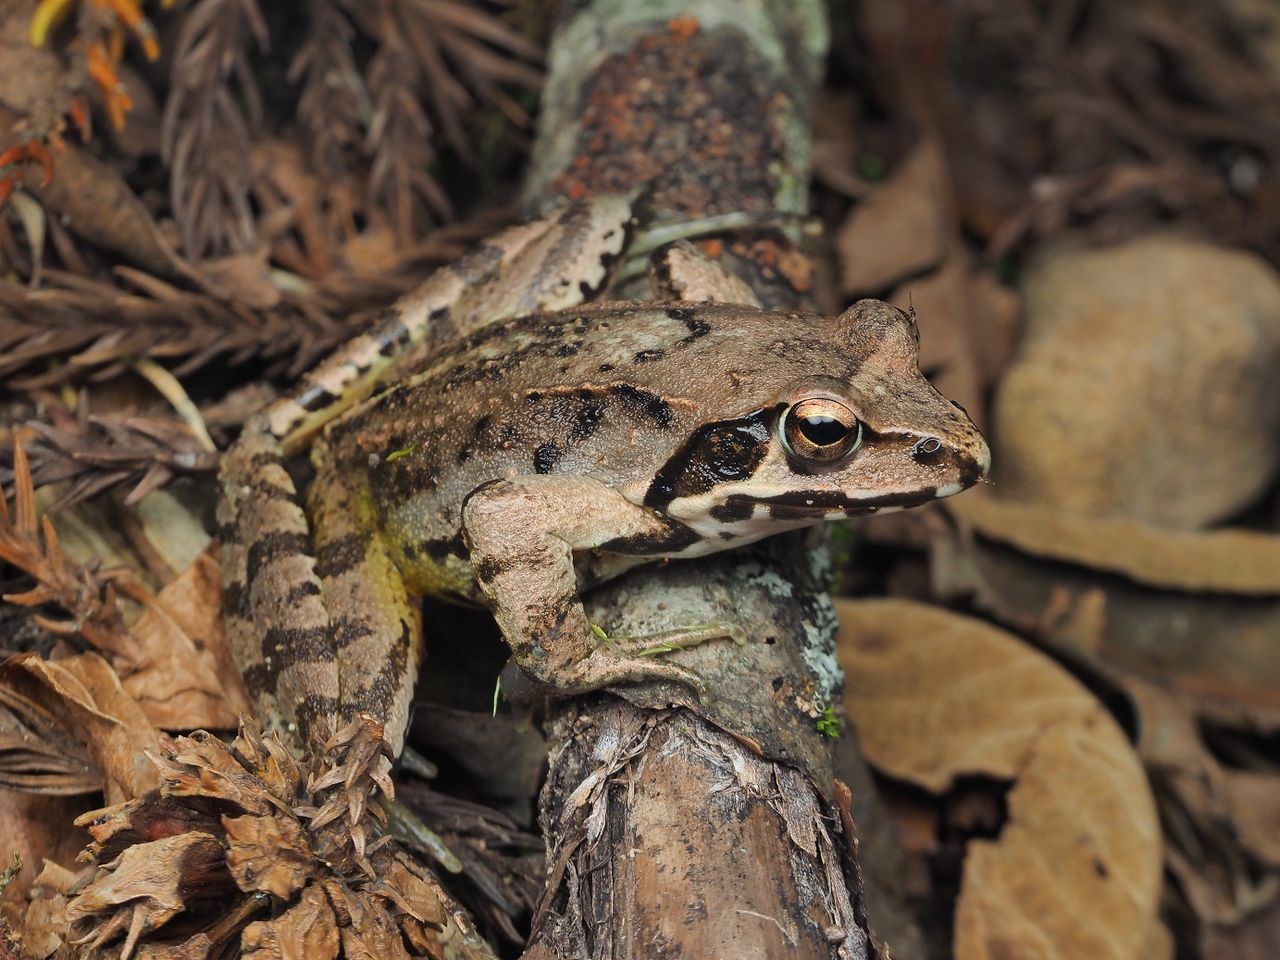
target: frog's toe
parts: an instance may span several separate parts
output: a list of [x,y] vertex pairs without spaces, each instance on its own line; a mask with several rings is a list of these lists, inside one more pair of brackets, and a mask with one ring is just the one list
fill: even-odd
[[642,654],[621,652],[610,643],[596,648],[586,657],[550,680],[554,689],[567,695],[583,693],[618,684],[649,682],[671,682],[690,688],[700,701],[708,699],[710,692],[706,681],[696,672],[683,666]]

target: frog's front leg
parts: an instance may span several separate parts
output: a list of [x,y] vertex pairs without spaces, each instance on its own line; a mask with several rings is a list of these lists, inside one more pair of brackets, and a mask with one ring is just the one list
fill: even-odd
[[[655,556],[677,552],[698,537],[691,529],[626,499],[619,491],[587,476],[544,475],[489,482],[472,493],[463,507],[463,532],[476,582],[492,605],[494,615],[517,664],[536,679],[564,695],[582,693],[616,683],[650,680],[673,681],[693,688],[700,698],[707,693],[702,679],[688,669],[647,656],[655,651],[653,637],[599,639],[585,615],[574,565],[574,551],[597,549],[633,556]],[[671,647],[685,646],[734,631],[703,626],[666,634],[661,641]]]

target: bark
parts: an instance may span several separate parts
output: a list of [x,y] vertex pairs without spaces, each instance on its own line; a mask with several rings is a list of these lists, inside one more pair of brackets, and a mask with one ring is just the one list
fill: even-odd
[[[823,590],[825,553],[812,537],[784,537],[751,549],[639,571],[590,595],[589,615],[613,634],[632,634],[710,621],[737,620],[750,634],[745,647],[718,641],[673,656],[710,678],[716,697],[700,705],[674,687],[636,687],[564,703],[548,718],[552,766],[539,808],[549,848],[549,883],[535,920],[527,957],[717,957],[858,958],[878,956],[864,913],[846,788],[833,779],[831,744],[814,726],[824,707],[839,704],[841,682],[834,654],[835,619]],[[568,197],[645,188],[645,201],[658,221],[735,212],[806,214],[809,149],[808,111],[825,52],[826,26],[820,2],[713,0],[679,3],[569,2],[553,39],[543,115],[526,195],[531,212]],[[799,232],[760,227],[723,237],[724,258],[771,307],[807,306],[811,263],[785,235]],[[649,292],[630,286],[614,294],[644,298]]]

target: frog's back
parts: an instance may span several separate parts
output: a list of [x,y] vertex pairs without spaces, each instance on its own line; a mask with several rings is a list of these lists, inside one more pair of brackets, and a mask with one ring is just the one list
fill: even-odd
[[330,429],[329,438],[340,471],[368,470],[370,491],[392,540],[407,546],[409,556],[461,556],[460,511],[466,496],[487,481],[526,474],[574,473],[598,477],[639,503],[653,476],[700,424],[745,415],[773,402],[790,381],[816,370],[843,378],[853,374],[859,350],[833,343],[827,319],[810,315],[770,313],[731,305],[613,303],[499,323],[435,355],[429,368],[350,411]]

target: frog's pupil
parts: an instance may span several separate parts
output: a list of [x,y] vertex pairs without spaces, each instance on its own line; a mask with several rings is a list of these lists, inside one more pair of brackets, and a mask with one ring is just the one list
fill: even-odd
[[820,415],[812,415],[801,418],[799,425],[800,431],[808,441],[817,446],[828,446],[842,441],[848,434],[848,427],[833,417]]

